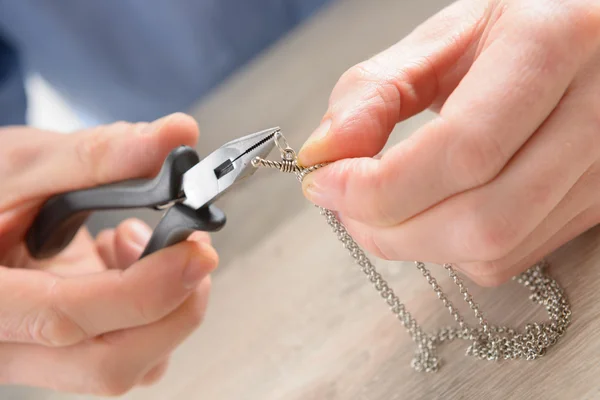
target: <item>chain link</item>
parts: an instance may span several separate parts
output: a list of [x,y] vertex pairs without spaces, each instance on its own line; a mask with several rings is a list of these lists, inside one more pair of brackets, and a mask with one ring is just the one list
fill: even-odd
[[[415,262],[416,266],[455,321],[458,325],[445,327],[433,334],[425,333],[366,255],[339,221],[333,212],[321,207],[317,207],[339,240],[389,307],[391,311],[408,332],[417,347],[411,366],[417,371],[434,372],[440,368],[441,362],[437,354],[438,345],[458,339],[470,342],[466,355],[489,361],[516,359],[533,360],[543,356],[550,347],[554,345],[565,332],[570,323],[571,313],[569,304],[563,291],[556,281],[546,274],[547,264],[544,260],[512,279],[529,289],[531,301],[545,307],[550,321],[546,323],[531,323],[526,325],[522,333],[507,327],[490,325],[465,285],[450,263],[443,267],[478,321],[478,326],[468,326],[459,311],[448,298],[423,262]],[[298,165],[295,152],[288,146],[284,136],[280,134],[274,138],[281,153],[281,161],[274,161],[257,158],[252,161],[254,167],[274,168],[287,173],[294,173],[300,182],[310,173],[326,165],[319,164],[308,167],[302,167]]]

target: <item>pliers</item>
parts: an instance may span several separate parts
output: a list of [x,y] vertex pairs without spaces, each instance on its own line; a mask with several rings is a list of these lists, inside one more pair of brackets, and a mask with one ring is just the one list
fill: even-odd
[[58,194],[48,200],[41,208],[26,235],[27,248],[32,258],[41,259],[51,257],[61,252],[71,241],[92,212],[98,210],[149,208],[166,211],[154,231],[140,258],[184,240],[194,231],[216,232],[226,224],[226,215],[212,203],[237,183],[253,174],[256,170],[251,161],[256,157],[265,158],[276,145],[275,135],[280,132],[279,128],[270,128],[228,142],[201,160],[195,150],[187,146],[181,146],[170,152],[157,176],[152,179],[137,181],[128,181]]

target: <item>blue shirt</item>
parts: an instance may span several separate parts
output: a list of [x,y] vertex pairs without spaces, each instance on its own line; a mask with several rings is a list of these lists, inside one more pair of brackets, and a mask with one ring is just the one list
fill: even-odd
[[117,120],[138,121],[151,120],[175,111],[184,111],[233,72],[331,0],[0,0],[0,125],[25,123],[26,101],[23,78],[31,73],[38,73],[57,90],[88,125],[107,123]]

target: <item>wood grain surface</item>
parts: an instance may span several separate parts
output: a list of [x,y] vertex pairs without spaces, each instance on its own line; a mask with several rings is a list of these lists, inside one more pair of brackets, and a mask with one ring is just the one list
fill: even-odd
[[[264,170],[219,203],[229,216],[227,227],[214,237],[223,262],[213,278],[213,292],[205,324],[174,354],[166,377],[153,387],[135,390],[121,398],[131,400],[201,399],[206,400],[337,399],[380,400],[409,399],[600,399],[600,267],[600,229],[593,229],[549,256],[551,272],[563,286],[573,307],[573,322],[564,338],[544,358],[533,362],[489,362],[476,360],[463,355],[468,343],[455,342],[439,350],[445,364],[437,374],[416,373],[409,367],[415,346],[334,236],[321,215],[302,196],[298,182],[292,176]],[[193,110],[203,132],[198,149],[205,154],[230,138],[278,124],[292,145],[297,148],[318,123],[326,106],[329,93],[340,74],[353,64],[399,40],[422,21],[446,5],[449,1],[348,0],[338,2],[276,45]],[[377,266],[426,331],[451,323],[450,317],[411,263],[376,262]],[[545,321],[545,313],[527,300],[527,291],[514,282],[488,290],[469,285],[491,322],[518,326],[533,320]],[[58,400],[91,398],[38,391],[21,391],[1,398]],[[392,141],[401,140],[430,118],[427,112],[397,126]],[[91,225],[96,230],[130,214],[97,215]],[[464,306],[438,266],[430,266],[457,305]],[[150,222],[156,223],[156,213],[138,214]]]

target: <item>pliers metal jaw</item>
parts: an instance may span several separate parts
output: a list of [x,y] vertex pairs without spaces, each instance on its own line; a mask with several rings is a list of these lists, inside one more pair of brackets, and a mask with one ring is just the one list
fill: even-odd
[[257,170],[252,165],[252,158],[266,157],[275,145],[274,135],[280,132],[279,128],[270,128],[226,143],[202,160],[193,148],[182,146],[176,148],[167,156],[158,175],[150,180],[128,181],[60,194],[51,198],[43,205],[26,235],[27,248],[33,258],[41,259],[54,256],[62,251],[71,241],[93,211],[140,208],[167,209],[156,227],[141,258],[161,249],[183,241],[194,231],[214,232],[222,229],[226,222],[226,215],[212,203],[237,183],[253,174]]

